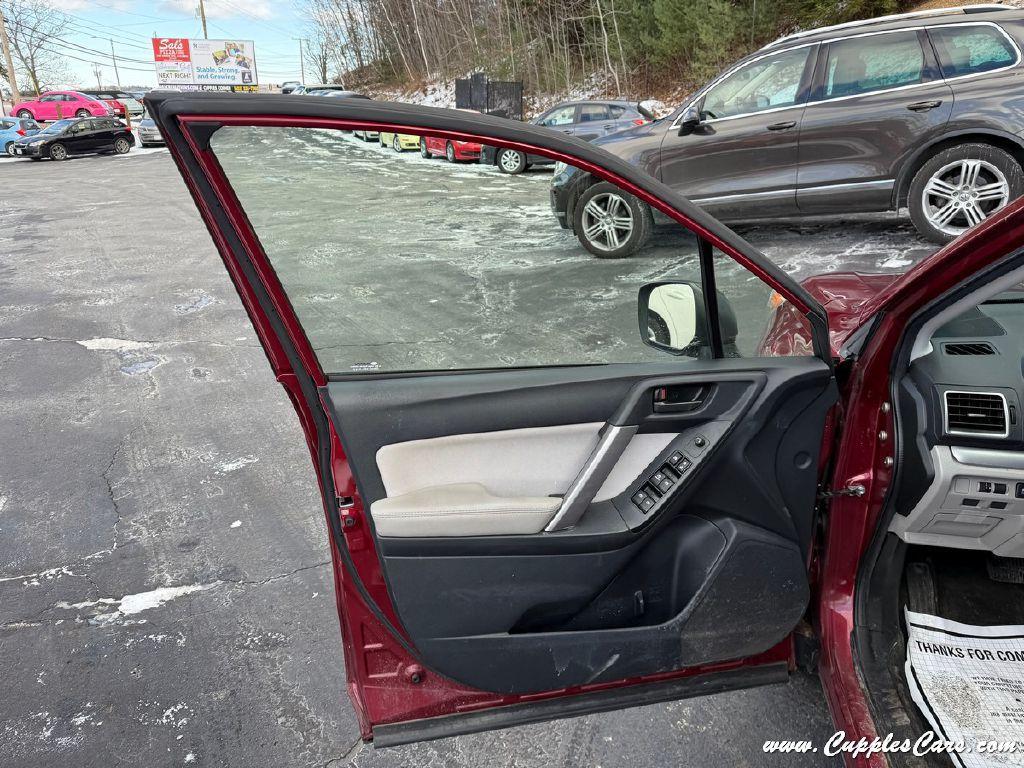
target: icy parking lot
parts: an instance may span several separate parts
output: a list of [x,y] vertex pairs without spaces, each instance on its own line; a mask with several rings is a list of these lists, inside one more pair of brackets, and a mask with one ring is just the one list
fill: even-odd
[[[166,150],[135,150],[123,157],[82,157],[62,163],[0,160],[0,372],[4,401],[0,425],[0,660],[7,694],[0,700],[0,765],[7,766],[412,766],[763,765],[762,743],[769,739],[826,739],[833,731],[817,680],[798,673],[787,687],[757,689],[379,752],[361,746],[345,688],[325,525],[308,454],[291,405],[271,374],[235,292]],[[430,354],[450,354],[468,320],[491,319],[502,339],[539,353],[606,315],[629,312],[637,284],[664,270],[663,254],[683,254],[685,243],[672,235],[658,240],[652,253],[624,262],[597,262],[555,225],[547,206],[548,170],[510,179],[481,166],[449,166],[343,137],[348,168],[370,176],[354,207],[379,227],[357,232],[359,217],[315,209],[322,196],[310,189],[310,208],[278,204],[273,235],[305,238],[304,256],[333,276],[342,254],[351,259],[325,290],[307,292],[318,323],[345,323],[345,305],[379,307],[375,334],[400,333],[403,344],[345,354],[419,354],[431,338]],[[932,251],[904,219],[883,215],[811,224],[789,223],[736,228],[797,277],[830,270],[902,271]],[[502,211],[515,209],[534,263],[518,264],[495,229],[485,241],[465,237],[487,229]],[[536,314],[530,287],[555,281],[586,313],[558,327],[557,307]],[[466,195],[463,220],[435,202],[395,204],[399,189],[426,179],[425,188]],[[301,157],[284,146],[252,154],[253,173],[298,174]],[[375,257],[322,248],[326,233],[338,240],[338,217],[363,238],[378,234]],[[425,259],[432,233],[453,230],[448,262]],[[379,248],[382,227],[413,234],[409,248]],[[636,329],[622,322],[585,343],[613,343]],[[411,308],[434,301],[433,326],[410,318]],[[785,765],[823,765],[820,755],[786,756]],[[401,276],[404,301],[382,299]],[[525,331],[503,318],[533,318]]]

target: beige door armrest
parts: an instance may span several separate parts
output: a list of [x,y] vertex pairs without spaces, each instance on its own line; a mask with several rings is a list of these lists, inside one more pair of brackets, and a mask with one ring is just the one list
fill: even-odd
[[476,483],[459,483],[425,488],[401,495],[382,499],[373,503],[370,510],[378,535],[388,537],[444,537],[531,534],[540,533],[561,504],[561,497],[505,497],[492,495],[483,485]]

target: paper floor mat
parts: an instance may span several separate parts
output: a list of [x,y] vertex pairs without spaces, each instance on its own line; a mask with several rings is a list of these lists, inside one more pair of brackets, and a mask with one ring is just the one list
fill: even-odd
[[[905,666],[907,682],[914,700],[938,736],[949,741],[963,741],[968,750],[951,756],[953,763],[968,768],[1024,767],[1024,625],[974,626],[907,610],[905,614],[908,634],[907,655]],[[1015,753],[980,754],[975,747],[980,742],[1017,742],[1021,745]]]

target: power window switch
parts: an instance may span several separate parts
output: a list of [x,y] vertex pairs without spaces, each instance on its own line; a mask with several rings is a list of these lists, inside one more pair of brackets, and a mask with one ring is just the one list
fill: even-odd
[[[669,480],[668,476],[662,471],[657,471],[659,472],[654,473],[650,479],[650,482],[656,487],[661,488],[662,483],[666,480]],[[671,486],[671,480],[670,483]]]
[[684,472],[692,466],[692,461],[684,457],[676,466],[677,471],[681,473]]
[[671,489],[674,483],[672,479],[666,477],[666,478],[657,484],[658,489],[664,493],[666,493]]
[[655,501],[651,498],[649,498],[639,505],[640,510],[645,513],[651,510],[655,504]]
[[[645,511],[653,507],[654,500],[645,490],[640,490],[634,494],[631,498],[632,503],[639,508]],[[650,506],[645,506],[645,504]]]
[[679,451],[675,451],[668,457],[668,462],[671,466],[675,467],[679,465],[686,460],[683,454]]

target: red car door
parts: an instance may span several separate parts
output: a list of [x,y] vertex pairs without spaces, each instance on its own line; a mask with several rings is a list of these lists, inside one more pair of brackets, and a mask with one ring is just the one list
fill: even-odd
[[[808,572],[824,425],[836,397],[825,311],[804,290],[743,240],[660,183],[596,147],[545,129],[467,113],[368,101],[160,93],[146,99],[247,308],[275,374],[296,408],[321,486],[330,537],[349,691],[365,739],[390,745],[787,680],[793,662],[793,634],[810,601]],[[679,238],[641,262],[592,260],[556,225],[536,184],[495,185],[489,170],[425,164],[398,155],[367,164],[345,130],[389,131],[487,143],[574,164],[601,179],[625,206],[602,226],[645,226],[652,206],[679,222]],[[759,345],[772,289],[799,315],[803,356],[763,357]],[[583,272],[625,289],[611,304],[575,287]]]

